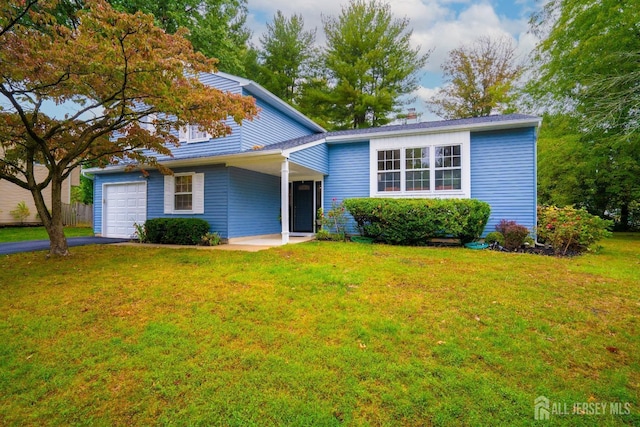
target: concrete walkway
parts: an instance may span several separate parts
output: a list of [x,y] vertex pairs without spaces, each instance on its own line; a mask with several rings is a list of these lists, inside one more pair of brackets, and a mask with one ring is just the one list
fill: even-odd
[[[32,241],[25,241],[4,243],[0,243],[0,255],[4,255],[24,252],[28,252],[45,250],[49,250],[50,246],[49,240],[36,240]],[[110,244],[126,242],[129,239],[121,239],[97,237],[74,237],[67,239],[68,246],[73,247],[96,244]]]
[[[217,246],[191,246],[158,244],[130,242],[117,243],[118,245],[125,246],[138,246],[160,248],[187,249],[210,250],[226,250],[237,251],[256,252],[283,245],[279,237],[267,236],[263,237],[251,238],[235,240],[230,243]],[[315,236],[306,236],[300,237],[290,237],[289,244],[295,244],[313,240]]]

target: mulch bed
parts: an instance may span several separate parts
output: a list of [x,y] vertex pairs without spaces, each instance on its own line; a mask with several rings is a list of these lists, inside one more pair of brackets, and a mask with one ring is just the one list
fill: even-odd
[[571,257],[576,256],[581,254],[579,252],[571,251],[567,251],[567,253],[563,255],[561,254],[557,254],[551,247],[547,246],[540,246],[526,247],[518,248],[514,250],[509,250],[497,244],[491,244],[488,249],[502,252],[525,253],[550,256],[567,257]]

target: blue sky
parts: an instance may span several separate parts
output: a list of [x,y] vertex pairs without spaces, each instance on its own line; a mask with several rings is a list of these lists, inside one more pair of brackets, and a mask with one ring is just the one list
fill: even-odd
[[[534,0],[488,0],[484,1],[468,0],[388,0],[392,11],[397,17],[410,17],[410,25],[413,29],[412,43],[424,50],[434,49],[421,75],[421,86],[415,94],[417,100],[411,105],[424,114],[423,120],[434,118],[426,110],[424,103],[442,84],[442,75],[440,68],[449,51],[462,45],[471,43],[480,36],[506,36],[512,39],[518,50],[519,57],[523,59],[528,55],[537,42],[536,38],[528,32],[528,21],[531,14],[541,7],[541,2]],[[253,33],[253,42],[257,44],[259,36],[265,31],[266,24],[279,9],[287,16],[297,13],[303,16],[307,29],[317,28],[317,37],[319,45],[324,43],[321,25],[321,15],[339,15],[342,5],[347,4],[348,0],[248,0],[249,13],[247,22]]]

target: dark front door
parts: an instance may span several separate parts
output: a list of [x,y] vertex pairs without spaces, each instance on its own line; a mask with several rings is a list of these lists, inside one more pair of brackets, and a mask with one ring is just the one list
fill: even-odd
[[293,182],[292,207],[293,212],[292,219],[292,232],[313,232],[314,212],[314,181],[296,181],[298,182]]

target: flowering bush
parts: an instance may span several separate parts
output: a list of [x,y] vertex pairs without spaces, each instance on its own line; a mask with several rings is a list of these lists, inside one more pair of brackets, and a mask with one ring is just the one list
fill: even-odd
[[612,234],[607,229],[613,225],[613,221],[605,220],[590,214],[586,210],[569,207],[560,208],[553,206],[547,207],[538,207],[538,225],[537,229],[538,239],[550,245],[557,254],[565,255],[570,252],[579,253],[586,251],[596,242]]
[[518,224],[514,221],[503,220],[494,228],[504,236],[504,247],[509,250],[514,250],[520,248],[524,244],[526,239],[529,234],[529,229],[522,225]]
[[346,223],[347,225],[346,211],[343,202],[338,202],[336,198],[332,198],[332,207],[325,213],[321,207],[318,212],[318,217],[323,228],[332,235],[330,239],[324,239],[327,240],[346,240]]

